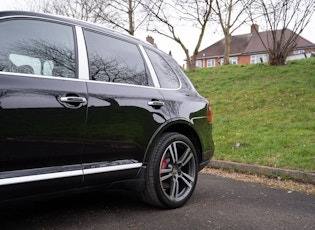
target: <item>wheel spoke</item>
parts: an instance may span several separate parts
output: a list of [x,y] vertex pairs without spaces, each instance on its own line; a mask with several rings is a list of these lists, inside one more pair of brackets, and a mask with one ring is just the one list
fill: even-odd
[[188,187],[191,188],[194,181],[194,178],[187,174],[183,172],[182,173],[183,176],[181,178]]
[[187,156],[189,154],[190,150],[189,148],[186,148],[185,152],[182,154],[179,160],[181,162],[183,162]]
[[172,173],[170,173],[165,175],[161,177],[160,178],[160,182],[164,182],[163,181],[168,179],[171,177],[172,177]]
[[173,161],[173,163],[178,161],[178,156],[177,151],[176,142],[175,142],[171,144],[168,148],[169,151],[172,159]]
[[[167,179],[171,177],[172,177],[173,173],[172,175],[172,167],[164,165],[166,166],[163,166],[168,168],[160,168],[160,175],[163,177],[160,177],[160,181],[162,182]],[[164,175],[165,174],[167,175]],[[162,176],[163,175],[165,176]]]
[[164,168],[166,169],[162,169],[161,168],[160,173],[163,174],[172,172],[172,168]]
[[196,173],[196,161],[195,159],[196,155],[193,148],[191,148],[189,144],[184,141],[178,140],[172,140],[167,146],[161,156],[159,163],[159,180],[160,188],[167,199],[172,202],[180,202],[186,200],[191,194],[194,188],[197,174]]
[[179,184],[178,179],[173,179],[173,183],[171,183],[170,198],[174,200],[178,197],[179,191]]
[[182,162],[182,166],[185,166],[193,157],[193,153],[192,153],[190,148],[187,148],[187,149],[183,155],[182,156],[180,160]]

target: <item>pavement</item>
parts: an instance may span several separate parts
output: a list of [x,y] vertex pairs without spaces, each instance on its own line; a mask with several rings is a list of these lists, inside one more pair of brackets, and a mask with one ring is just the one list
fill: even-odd
[[294,180],[300,182],[314,184],[315,186],[315,173],[311,172],[301,172],[303,171],[284,169],[271,167],[263,166],[252,165],[240,163],[232,162],[217,160],[211,160],[209,164],[208,163],[208,167],[219,169],[224,169],[233,170],[245,173],[251,173],[261,175],[271,176],[285,178]]
[[18,203],[5,207],[0,205],[0,221],[2,230],[32,230],[42,229],[73,230],[161,230],[165,229],[178,230],[208,230],[221,229],[261,230],[314,230],[315,222],[314,214],[315,214],[314,196],[292,190],[275,189],[268,186],[226,178],[212,174],[200,174],[194,193],[186,205],[180,208],[168,210],[156,208],[143,203],[137,193],[124,190],[101,190],[38,201],[23,203]]

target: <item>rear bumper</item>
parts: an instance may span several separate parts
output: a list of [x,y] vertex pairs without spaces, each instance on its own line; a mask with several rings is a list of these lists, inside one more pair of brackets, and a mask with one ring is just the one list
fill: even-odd
[[199,169],[198,167],[199,172],[201,170],[209,164],[210,160],[212,157],[214,153],[214,149],[212,150],[210,150],[203,153],[203,161],[199,163]]
[[212,123],[207,121],[206,118],[202,117],[204,118],[195,119],[194,122],[195,129],[199,138],[200,144],[201,146],[199,158],[199,171],[207,165],[214,154],[215,149],[214,142],[212,136]]

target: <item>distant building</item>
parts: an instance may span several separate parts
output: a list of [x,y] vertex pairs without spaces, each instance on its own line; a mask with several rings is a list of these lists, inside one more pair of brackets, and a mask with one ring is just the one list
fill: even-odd
[[151,44],[155,47],[157,48],[157,46],[155,42],[154,43],[154,38],[153,37],[148,35],[146,38],[146,41]]
[[[259,34],[263,40],[263,41],[267,41],[267,38],[270,40],[271,32],[263,31],[265,32],[259,32],[258,25],[251,25],[251,33],[241,35],[231,36],[230,59],[230,64],[252,64],[262,62],[268,62],[268,55],[264,46],[260,39]],[[217,66],[223,64],[224,50],[225,43],[223,38],[221,40],[206,48],[198,53],[197,57],[196,66],[201,68]],[[291,51],[288,58],[289,60],[308,57],[311,55],[311,52],[315,52],[315,44],[311,42],[300,36],[297,37],[295,49]],[[289,37],[294,32],[286,28],[285,33],[285,37]],[[269,43],[265,42],[263,43],[267,44]]]

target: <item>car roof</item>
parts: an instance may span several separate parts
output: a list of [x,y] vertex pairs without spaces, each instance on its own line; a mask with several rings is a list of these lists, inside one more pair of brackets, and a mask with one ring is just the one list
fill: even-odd
[[81,20],[68,17],[64,16],[49,14],[40,13],[25,11],[0,11],[0,19],[7,18],[33,18],[46,19],[53,20],[59,22],[66,23],[79,26],[81,27],[99,31],[104,32],[111,35],[120,37],[134,42],[143,44],[144,45],[148,45],[153,47],[152,45],[148,43],[134,37],[130,35],[124,34],[114,30],[106,28],[104,26],[91,23]]

